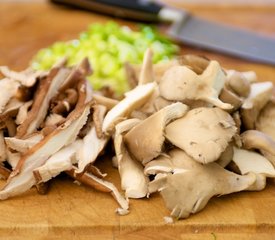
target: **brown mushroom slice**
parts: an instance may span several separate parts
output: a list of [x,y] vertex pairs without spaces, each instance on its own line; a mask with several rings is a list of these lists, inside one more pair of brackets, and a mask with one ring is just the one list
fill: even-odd
[[47,160],[45,164],[33,170],[33,173],[36,180],[36,183],[46,182],[60,174],[62,172],[68,170],[70,170],[76,162],[76,160],[75,156],[78,149],[80,148],[82,144],[82,140],[76,140],[76,141],[65,147],[64,147],[54,154]]
[[235,92],[238,96],[245,97],[245,98],[249,96],[250,90],[250,82],[245,76],[245,75],[240,72],[236,71],[229,71],[226,77],[227,79],[227,86]]
[[71,114],[67,121],[50,134],[45,137],[44,139],[29,150],[22,156],[19,162],[14,170],[11,174],[6,185],[4,187],[0,192],[0,199],[5,199],[22,193],[30,189],[36,182],[34,177],[32,173],[34,169],[38,168],[46,162],[49,157],[58,151],[63,147],[73,142],[76,138],[78,133],[85,123],[86,123],[88,115],[90,111],[90,106],[88,103],[86,106]]
[[131,154],[137,160],[143,164],[145,164],[151,160],[156,157],[162,152],[163,144],[165,139],[164,134],[164,129],[167,124],[174,120],[183,116],[187,112],[189,108],[185,105],[179,102],[177,102],[166,107],[160,110],[143,121],[134,127],[127,133],[125,134],[124,139],[127,148]]
[[[275,166],[275,141],[268,135],[262,132],[255,130],[247,130],[241,134],[241,139],[243,148],[248,149],[256,149],[261,151],[264,156]],[[265,152],[266,153],[270,154],[267,156],[265,156]],[[274,156],[271,158],[267,157],[269,156]]]
[[219,85],[215,81],[211,80],[206,81],[201,79],[199,75],[198,75],[187,67],[185,66],[174,66],[167,70],[163,76],[159,84],[160,96],[164,97],[165,99],[174,101],[195,100],[202,100],[212,104],[223,109],[230,109],[233,107],[229,104],[223,103],[218,97],[219,92],[215,88],[219,89]]
[[13,117],[15,117],[17,114],[20,108],[24,103],[25,102],[19,101],[19,100],[15,98],[11,98],[10,100],[5,107],[4,111],[3,111],[2,115],[7,115]]
[[260,83],[255,83],[251,84],[251,90],[249,95],[245,100],[241,107],[241,111],[240,111],[242,119],[243,126],[248,130],[249,129],[255,129],[255,123],[259,114],[262,109],[268,102],[271,98],[273,89],[273,83],[271,82],[258,82]]
[[57,94],[59,88],[64,81],[65,77],[67,73],[64,69],[52,69],[48,76],[45,80],[41,81],[39,85],[34,98],[31,110],[28,112],[28,116],[22,124],[18,128],[16,137],[20,138],[35,131],[40,125],[43,121],[47,114],[48,109],[51,98]]
[[36,134],[33,134],[27,138],[23,139],[19,139],[14,137],[5,137],[5,142],[7,147],[21,153],[24,153],[42,140],[44,137],[43,135],[39,133],[34,133]]
[[270,136],[275,142],[275,120],[274,122],[275,116],[275,103],[271,102],[270,102],[268,103],[267,103],[260,113],[260,114],[257,119],[256,124],[256,130],[258,130]]
[[132,111],[139,108],[146,103],[154,91],[156,87],[156,83],[148,83],[146,84],[140,85],[125,94],[125,98],[123,99],[108,112],[104,119],[103,123],[102,130],[104,134],[109,135],[114,131],[115,125],[116,124],[121,121],[126,117],[130,115]]
[[148,188],[149,178],[143,174],[143,166],[138,162],[131,157],[126,148],[123,141],[123,134],[128,131],[133,127],[137,125],[141,121],[137,119],[128,119],[116,125],[116,129],[114,139],[114,143],[117,161],[118,161],[118,168],[121,180],[121,189],[125,190],[125,194],[126,198],[142,198],[148,195]]
[[0,113],[4,113],[3,112],[5,108],[5,107],[10,100],[16,93],[20,85],[19,83],[12,79],[6,78],[0,80],[0,87],[1,91],[0,102]]
[[191,214],[201,211],[212,197],[218,195],[218,196],[240,191],[245,190],[255,182],[256,178],[255,174],[251,173],[242,176],[226,170],[217,164],[215,163],[210,163],[206,165],[202,165],[194,160],[181,150],[175,149],[170,152],[171,160],[175,166],[173,172],[175,173],[167,173],[162,175],[149,183],[149,190],[154,191],[159,190],[165,202],[168,209],[171,210],[171,216],[177,218],[186,218]]
[[256,182],[248,189],[247,190],[259,191],[264,189],[266,184],[266,177],[270,177],[274,178],[275,176],[275,171],[274,167],[265,157],[260,154],[256,152],[251,151],[234,147],[234,153],[232,161],[233,161],[242,175],[251,172],[255,173],[257,177]]
[[149,47],[145,52],[142,65],[140,74],[139,76],[138,85],[146,84],[147,83],[152,82],[154,81],[153,64],[152,57],[153,59],[153,53],[151,49]]
[[228,113],[218,108],[196,108],[191,110],[181,118],[174,121],[166,126],[165,131],[165,136],[171,143],[185,151],[197,161],[204,164],[215,161],[219,158],[221,154],[226,148],[228,144],[236,133],[236,129],[234,121]]
[[4,134],[3,130],[0,130],[0,163],[6,160],[7,155],[6,152],[6,146],[4,138]]
[[32,106],[33,102],[33,100],[31,100],[29,101],[24,103],[19,109],[18,113],[16,117],[15,123],[18,125],[22,124],[26,119],[28,115],[29,108]]
[[71,170],[66,171],[67,174],[81,183],[82,183],[102,192],[107,192],[112,194],[112,195],[118,203],[120,205],[121,209],[116,209],[118,210],[116,211],[122,215],[124,215],[128,213],[129,205],[128,201],[121,195],[115,186],[111,183],[107,181],[97,177],[94,175],[90,173],[85,172],[84,174],[76,174],[74,166]]
[[93,106],[93,114],[92,116],[94,124],[96,131],[97,136],[98,138],[102,138],[103,137],[102,126],[105,115],[107,111],[107,108],[103,105],[96,104],[94,105]]
[[16,72],[9,69],[8,67],[4,66],[0,66],[0,72],[6,77],[14,80],[18,82],[22,85],[28,87],[30,87],[34,85],[39,77],[41,77],[45,76],[46,72],[40,71],[34,71],[33,69],[29,68],[21,72]]
[[84,172],[86,167],[90,164],[94,163],[99,155],[102,151],[106,145],[109,139],[109,137],[105,136],[98,138],[94,124],[92,124],[92,126],[89,131],[83,139],[83,143],[81,147],[78,151],[76,156],[78,160],[78,166],[76,170],[75,169],[76,173],[80,173]]

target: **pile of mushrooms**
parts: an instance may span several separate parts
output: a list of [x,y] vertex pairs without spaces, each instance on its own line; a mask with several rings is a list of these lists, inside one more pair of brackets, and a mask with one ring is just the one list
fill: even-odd
[[[0,175],[8,181],[0,193],[0,199],[5,199],[24,192],[35,186],[43,192],[48,181],[64,171],[78,181],[105,192],[110,192],[121,206],[116,210],[121,216],[128,213],[130,198],[143,198],[159,192],[174,219],[185,218],[203,209],[212,197],[242,191],[259,191],[265,188],[267,178],[275,178],[275,126],[272,120],[275,118],[275,107],[272,82],[258,82],[255,72],[241,72],[223,69],[217,61],[191,55],[186,55],[167,63],[152,65],[152,51],[148,48],[141,67],[127,64],[126,69],[132,88],[121,100],[111,99],[93,91],[85,78],[92,70],[86,58],[77,66],[67,68],[65,60],[58,63],[48,72],[33,71],[28,69],[22,72],[14,72],[5,67],[0,67],[4,79],[0,80],[1,91],[0,108],[1,129],[0,134]],[[106,149],[109,141],[114,148],[113,166],[117,168],[120,176],[122,193],[111,183],[104,180],[105,176],[94,164],[104,149],[111,155],[111,151]]]

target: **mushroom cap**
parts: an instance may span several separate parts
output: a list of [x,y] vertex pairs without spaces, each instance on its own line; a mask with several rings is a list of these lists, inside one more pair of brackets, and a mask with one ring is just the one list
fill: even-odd
[[163,144],[165,139],[164,134],[164,129],[166,125],[170,122],[175,119],[183,116],[187,112],[188,108],[187,106],[179,102],[172,104],[167,106],[157,112],[141,122],[134,127],[124,136],[124,140],[127,148],[134,158],[144,164],[148,162],[159,155],[162,151]]
[[171,143],[185,151],[197,161],[205,164],[211,162],[216,161],[227,146],[229,141],[230,141],[236,132],[235,122],[228,113],[218,108],[196,108],[191,110],[183,117],[174,121],[166,126],[165,131],[165,136]]

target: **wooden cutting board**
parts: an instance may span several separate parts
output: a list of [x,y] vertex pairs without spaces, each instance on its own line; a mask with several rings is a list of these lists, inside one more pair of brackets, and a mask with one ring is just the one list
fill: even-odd
[[[275,239],[275,183],[271,180],[264,191],[258,192],[244,192],[212,199],[203,211],[186,219],[169,225],[165,224],[163,217],[170,215],[159,194],[152,195],[150,199],[130,200],[130,214],[122,217],[116,215],[114,211],[118,206],[111,196],[83,186],[79,186],[66,176],[62,176],[52,181],[50,192],[43,196],[37,194],[35,189],[15,198],[0,202],[0,239],[157,239],[195,239],[217,240],[246,239]],[[90,23],[97,22],[104,22],[111,19],[99,15],[63,8],[57,8],[41,1],[29,3],[4,2],[0,3],[0,65],[7,65],[17,70],[25,68],[37,50],[59,40],[68,40],[78,36],[79,32],[85,30]],[[236,6],[192,5],[180,5],[197,14],[208,19],[224,22],[244,28],[258,31],[275,38],[275,7],[267,6],[262,2],[261,6],[254,5],[253,7]],[[193,53],[203,55],[221,62],[222,66],[239,70],[254,70],[262,81],[270,80],[275,82],[275,66],[257,64],[182,46],[183,53]],[[107,180],[111,180],[115,185],[119,187],[119,177],[117,171],[111,167],[111,158],[99,161],[98,165],[103,171],[108,173]],[[132,24],[120,21],[125,24]]]

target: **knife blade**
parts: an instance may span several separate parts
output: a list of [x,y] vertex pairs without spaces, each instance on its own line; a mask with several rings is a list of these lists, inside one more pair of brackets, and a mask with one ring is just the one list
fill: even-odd
[[118,17],[134,20],[152,22],[158,21],[171,22],[171,25],[167,32],[170,37],[183,43],[184,44],[203,49],[214,51],[233,56],[252,61],[275,65],[275,39],[270,37],[264,36],[258,33],[223,24],[208,21],[191,14],[187,11],[170,7],[154,2],[146,0],[74,0],[50,0],[55,3],[65,4],[84,9],[102,13]]

